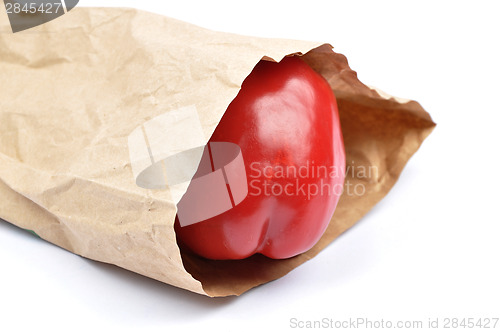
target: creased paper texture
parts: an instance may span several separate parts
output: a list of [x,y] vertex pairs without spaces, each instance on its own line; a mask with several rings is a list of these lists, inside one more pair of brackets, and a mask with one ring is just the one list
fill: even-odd
[[[175,286],[211,296],[233,295],[282,276],[315,255],[336,237],[351,226],[386,195],[397,179],[407,161],[435,126],[430,117],[415,101],[401,101],[385,96],[359,82],[344,56],[333,52],[331,46],[311,42],[255,38],[211,31],[158,15],[132,9],[76,8],[67,15],[33,29],[13,34],[4,13],[0,17],[0,218],[26,229],[33,230],[44,239],[84,257],[116,265]],[[153,164],[146,153],[144,137],[155,137],[155,118],[176,110],[195,110],[200,126],[194,138],[180,117],[168,125],[176,128],[168,138],[174,147],[185,142],[194,148],[207,142],[227,107],[256,63],[264,56],[278,61],[291,53],[301,53],[308,64],[327,79],[337,96],[347,155],[347,167],[372,166],[378,171],[363,177],[347,172],[347,180],[353,185],[362,184],[365,189],[363,195],[343,195],[328,230],[318,244],[308,252],[287,260],[272,260],[258,255],[242,261],[212,261],[200,258],[178,247],[173,227],[177,201],[188,186],[165,182],[165,189],[137,184],[138,175]],[[161,161],[176,154],[175,150],[158,152]],[[130,144],[138,149],[131,153]]]

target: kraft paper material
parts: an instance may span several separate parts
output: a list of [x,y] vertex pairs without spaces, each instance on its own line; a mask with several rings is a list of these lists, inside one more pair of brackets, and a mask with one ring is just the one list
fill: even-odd
[[[435,126],[429,115],[417,102],[395,98],[361,83],[343,55],[334,52],[331,45],[304,41],[257,38],[212,31],[162,16],[133,9],[99,8],[75,8],[68,14],[38,27],[13,34],[3,10],[0,17],[0,218],[25,229],[31,230],[47,241],[89,259],[116,265],[171,285],[209,296],[238,295],[256,286],[281,277],[314,256],[355,223],[386,195],[397,180],[407,162]],[[144,151],[139,129],[171,111],[179,113],[169,124],[169,140],[174,147],[206,144],[229,104],[237,94],[245,78],[261,58],[277,61],[290,54],[300,54],[305,61],[328,81],[337,97],[347,156],[346,184],[352,192],[345,191],[327,230],[319,242],[308,252],[286,260],[273,260],[260,255],[237,261],[214,261],[201,258],[178,246],[173,226],[176,213],[176,204],[187,188],[186,183],[158,188],[146,188],[136,183],[139,172],[150,165],[130,151]],[[198,118],[197,135],[183,120],[189,114]]]

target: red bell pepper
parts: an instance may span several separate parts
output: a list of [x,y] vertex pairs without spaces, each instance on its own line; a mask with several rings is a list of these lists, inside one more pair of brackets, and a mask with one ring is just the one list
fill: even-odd
[[[310,68],[299,56],[289,56],[278,63],[262,60],[244,81],[239,93],[229,106],[209,142],[230,142],[240,147],[244,162],[248,188],[248,194],[242,202],[227,211],[209,219],[183,227],[176,218],[175,229],[179,241],[197,254],[210,259],[242,259],[258,253],[277,259],[288,258],[307,251],[318,241],[326,229],[334,212],[343,188],[345,172],[345,154],[336,100],[332,91],[326,80]],[[196,201],[181,206],[196,209]]]

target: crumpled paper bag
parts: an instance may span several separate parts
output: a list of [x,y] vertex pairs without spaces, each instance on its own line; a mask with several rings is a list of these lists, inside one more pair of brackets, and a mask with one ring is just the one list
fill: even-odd
[[[42,238],[83,257],[112,264],[187,290],[211,296],[238,295],[260,284],[279,278],[314,256],[357,221],[384,197],[397,180],[405,164],[436,124],[417,102],[393,98],[361,83],[343,55],[335,53],[330,45],[301,41],[255,38],[211,31],[159,15],[133,9],[77,8],[70,13],[41,26],[15,34],[11,32],[6,15],[0,13],[0,218],[25,229],[32,230]],[[238,92],[242,82],[261,58],[278,61],[288,54],[299,54],[315,70],[328,80],[337,97],[347,156],[347,184],[359,192],[344,193],[328,228],[321,240],[308,252],[286,260],[272,260],[260,255],[238,261],[213,261],[201,258],[178,247],[173,227],[176,209],[170,190],[146,189],[136,184],[128,143],[129,135],[145,123],[172,110],[195,107],[201,126],[201,140],[207,142],[229,104]],[[182,141],[189,138],[189,132],[177,131],[170,139]]]

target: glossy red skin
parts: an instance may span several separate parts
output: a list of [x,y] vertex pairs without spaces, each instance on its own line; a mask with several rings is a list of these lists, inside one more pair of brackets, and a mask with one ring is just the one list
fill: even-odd
[[[232,142],[240,146],[244,160],[250,192],[243,202],[223,214],[189,226],[181,227],[176,219],[175,229],[179,240],[197,254],[210,259],[242,259],[257,253],[276,259],[288,258],[307,251],[318,241],[326,229],[337,205],[344,181],[345,165],[345,154],[336,101],[333,93],[327,82],[298,57],[287,57],[279,63],[267,61],[261,61],[243,83],[240,92],[228,108],[210,140],[212,142]],[[312,163],[340,170],[338,176],[282,176],[273,176],[277,170],[287,167],[311,167]],[[311,195],[310,199],[299,190],[295,190],[293,195],[275,195],[269,190],[265,193],[264,183],[270,188],[277,185],[288,189],[310,184],[319,186],[325,183],[332,188],[330,196],[324,189],[323,194]],[[279,194],[279,186],[275,192]]]

